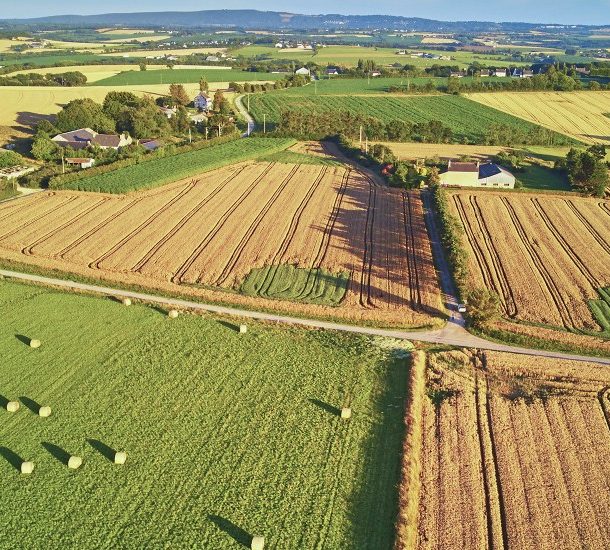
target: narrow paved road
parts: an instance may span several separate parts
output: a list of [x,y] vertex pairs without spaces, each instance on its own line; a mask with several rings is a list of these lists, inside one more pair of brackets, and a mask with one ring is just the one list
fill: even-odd
[[37,283],[72,290],[89,292],[122,298],[127,297],[144,302],[158,304],[174,308],[201,311],[286,324],[341,331],[352,333],[451,345],[455,346],[516,353],[532,356],[592,362],[610,366],[610,358],[600,358],[515,347],[488,341],[472,335],[457,323],[450,323],[443,329],[431,331],[406,331],[371,328],[310,319],[305,319],[201,303],[185,300],[82,283],[5,270],[0,270],[0,275],[12,279]]
[[247,137],[254,131],[255,127],[255,121],[251,115],[245,107],[242,102],[244,95],[239,95],[235,100],[235,104],[239,112],[243,116],[247,123],[247,131],[241,137]]

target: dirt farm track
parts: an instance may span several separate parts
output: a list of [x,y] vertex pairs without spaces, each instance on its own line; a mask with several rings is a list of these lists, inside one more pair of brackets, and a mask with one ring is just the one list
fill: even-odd
[[282,309],[313,315],[328,315],[354,320],[368,319],[395,325],[429,325],[440,306],[440,298],[419,194],[384,188],[372,184],[366,176],[348,167],[265,163],[243,163],[146,192],[121,196],[67,191],[46,192],[0,205],[0,255],[5,258],[70,272],[159,289],[187,291],[207,299],[277,308],[278,301],[241,295],[234,292],[219,292],[215,289],[235,290],[254,267],[292,265],[309,270],[349,274],[346,296],[338,307],[307,303],[282,302]]

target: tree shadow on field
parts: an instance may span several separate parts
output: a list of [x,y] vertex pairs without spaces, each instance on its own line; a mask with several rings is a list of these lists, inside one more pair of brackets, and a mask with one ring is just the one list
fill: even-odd
[[220,516],[209,514],[208,519],[217,526],[217,528],[229,535],[237,542],[247,548],[250,547],[252,540],[252,536],[246,531],[229,520]]
[[21,465],[24,461],[18,454],[4,446],[0,446],[0,455],[16,469],[21,472]]
[[20,334],[15,334],[15,338],[27,346],[30,346],[30,343],[32,339],[24,335]]
[[28,409],[37,415],[39,414],[39,409],[40,411],[41,406],[39,403],[32,399],[25,396],[20,396],[19,399]]
[[95,439],[87,439],[87,441],[91,447],[97,451],[103,456],[111,462],[114,462],[114,458],[117,451],[99,440]]
[[309,402],[315,405],[324,411],[334,416],[340,416],[341,412],[340,409],[323,401],[317,399],[309,398]]
[[54,444],[47,442],[42,442],[42,446],[56,459],[63,464],[67,466],[71,455],[66,451],[60,447]]

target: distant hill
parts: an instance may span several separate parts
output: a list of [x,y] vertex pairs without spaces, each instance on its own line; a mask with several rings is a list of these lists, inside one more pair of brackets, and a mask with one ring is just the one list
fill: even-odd
[[[111,26],[183,27],[187,28],[204,27],[212,27],[254,29],[351,29],[405,29],[430,32],[526,31],[544,27],[544,25],[513,22],[501,23],[468,21],[460,22],[446,22],[427,19],[385,15],[342,15],[338,14],[306,15],[278,12],[251,10],[208,10],[204,11],[184,12],[177,11],[163,12],[115,13],[92,15],[65,15],[23,19],[3,20],[9,24],[33,25]],[[569,26],[570,31],[586,28],[585,26]]]

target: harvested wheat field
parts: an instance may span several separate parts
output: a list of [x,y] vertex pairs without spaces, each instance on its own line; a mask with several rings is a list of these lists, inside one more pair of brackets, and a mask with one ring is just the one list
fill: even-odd
[[[178,182],[147,192],[120,196],[64,191],[48,192],[0,206],[0,255],[5,258],[121,282],[198,295],[210,299],[319,315],[381,322],[393,325],[418,326],[434,323],[432,315],[440,309],[440,298],[419,194],[379,187],[358,171],[339,165],[295,165],[276,163],[243,163]],[[214,288],[242,290],[243,294],[213,292]],[[274,298],[291,300],[281,305]]]
[[414,444],[419,453],[420,476],[418,518],[412,529],[417,548],[530,548],[545,549],[568,548],[608,548],[610,544],[610,500],[606,497],[610,490],[610,464],[607,459],[610,448],[610,403],[607,390],[610,380],[610,371],[598,365],[519,356],[492,352],[481,354],[453,351],[428,356],[427,394],[424,398],[420,445]]
[[535,197],[524,195],[507,196],[497,193],[454,192],[451,196],[451,206],[464,227],[473,280],[476,285],[496,290],[499,295],[504,318],[539,323],[556,327],[594,331],[607,330],[601,317],[594,317],[589,301],[600,298],[598,293],[610,284],[610,202],[604,200],[558,196]]
[[606,91],[594,92],[585,91],[583,92],[511,92],[468,94],[468,98],[483,104],[575,138],[586,143],[603,143],[610,144],[610,119],[604,114],[610,112],[610,92]]

